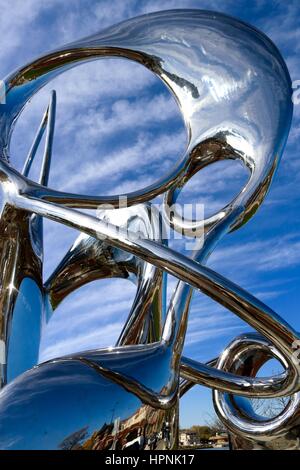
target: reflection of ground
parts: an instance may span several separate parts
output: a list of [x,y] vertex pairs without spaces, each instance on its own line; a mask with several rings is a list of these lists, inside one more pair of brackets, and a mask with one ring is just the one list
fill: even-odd
[[196,450],[215,451],[226,451],[230,450],[228,446],[224,447],[218,447],[212,448],[214,447],[208,448],[194,449]]

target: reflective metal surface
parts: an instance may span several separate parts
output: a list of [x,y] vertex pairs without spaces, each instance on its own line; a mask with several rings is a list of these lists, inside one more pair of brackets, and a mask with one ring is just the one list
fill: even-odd
[[[43,251],[43,231],[42,218],[34,214],[27,213],[21,210],[15,205],[7,204],[5,190],[1,186],[2,194],[1,200],[0,237],[0,255],[1,259],[0,280],[1,291],[0,304],[0,387],[37,363],[42,325],[44,321],[43,306],[43,290],[42,273]],[[56,95],[52,92],[50,102],[41,122],[36,138],[26,159],[23,174],[27,176],[39,144],[46,128],[47,134],[40,178],[40,184],[47,184],[48,180],[51,162],[52,144],[54,132]]]
[[[281,449],[290,450],[299,449],[300,398],[300,393],[295,393],[286,401],[282,402],[282,410],[277,412],[274,416],[265,416],[256,412],[251,402],[245,398],[232,396],[215,390],[213,394],[215,408],[218,415],[230,432],[232,448],[248,450],[277,450]],[[222,353],[217,365],[221,369],[242,375],[255,376],[263,364],[272,358],[276,358],[287,370],[288,366],[282,356],[271,343],[259,335],[253,333],[236,338]]]
[[[45,306],[47,314],[47,322],[51,317],[52,313],[65,298],[74,291],[85,284],[98,279],[113,278],[122,278],[130,280],[137,285],[137,291],[132,307],[117,344],[124,345],[158,341],[161,335],[162,321],[165,317],[165,295],[166,285],[161,271],[150,264],[129,253],[109,245],[102,240],[98,240],[82,233],[76,240],[56,269],[45,283]],[[139,232],[143,237],[165,243],[163,239],[164,225],[159,213],[153,206],[142,204],[134,207],[98,212],[98,216],[107,222],[126,227],[133,232]]]
[[[0,106],[0,180],[3,193],[0,236],[1,249],[1,383],[4,387],[0,394],[0,447],[4,449],[36,449],[81,448],[85,449],[172,448],[177,447],[179,398],[196,382],[213,388],[216,409],[232,434],[237,447],[245,441],[268,443],[271,429],[293,429],[298,408],[299,368],[293,359],[293,344],[300,336],[274,311],[237,285],[204,265],[217,243],[224,235],[246,223],[258,209],[268,190],[288,136],[292,113],[291,84],[287,68],[277,49],[266,36],[250,26],[224,15],[197,10],[176,10],[155,13],[131,19],[90,37],[51,52],[14,72],[5,79],[6,104]],[[189,139],[185,153],[169,174],[150,186],[130,194],[98,197],[54,191],[47,186],[51,157],[55,110],[54,92],[21,174],[11,166],[9,144],[14,125],[26,103],[43,86],[59,74],[83,62],[113,56],[138,61],[162,79],[176,98],[185,121]],[[136,297],[116,347],[79,353],[35,366],[40,338],[40,325],[48,320],[58,305],[66,296],[85,283],[107,277],[125,277],[137,284]],[[244,320],[263,336],[247,337],[230,346],[218,360],[203,364],[182,356],[191,297],[194,288],[200,290]],[[204,220],[182,220],[172,206],[186,182],[207,165],[226,159],[238,159],[249,169],[249,181],[234,199],[215,215]],[[46,283],[42,279],[42,217],[76,228],[82,233]],[[245,431],[251,418],[245,418],[238,398],[234,398],[234,406],[230,393],[236,396],[259,397],[292,396],[285,416],[259,427],[255,422],[251,431]],[[204,230],[204,243],[190,258],[164,245],[161,215],[144,203],[165,192],[165,205],[161,214],[168,225],[189,237],[201,237]],[[47,123],[47,135],[43,166],[39,183],[29,180],[27,174]],[[255,377],[258,365],[272,354],[279,358],[286,370],[281,375],[262,378]],[[104,202],[118,207],[120,196],[126,196],[129,208],[105,211],[97,218],[74,209],[95,208]],[[166,313],[164,308],[165,278],[163,272],[171,274],[179,279]]]

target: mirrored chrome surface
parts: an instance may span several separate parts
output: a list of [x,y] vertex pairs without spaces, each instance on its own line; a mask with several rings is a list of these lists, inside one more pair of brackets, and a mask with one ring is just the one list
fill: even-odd
[[[99,240],[84,234],[80,234],[45,284],[45,303],[48,322],[54,311],[67,296],[82,286],[93,281],[108,278],[125,278],[137,285],[137,291],[129,315],[118,340],[116,345],[141,344],[160,340],[162,328],[162,322],[165,318],[165,307],[166,287],[165,278],[161,270],[133,255],[120,249],[112,247],[103,240]],[[164,234],[164,223],[159,213],[154,206],[141,204],[133,207],[98,211],[98,217],[108,223],[114,223],[118,226],[123,227],[134,233],[139,232],[144,238],[156,241],[160,243],[165,243]]]
[[[21,210],[16,206],[8,203],[4,188],[1,186],[0,251],[1,268],[0,273],[0,284],[1,288],[0,303],[0,388],[23,372],[35,365],[38,360],[41,333],[44,321],[42,268],[43,258],[43,222],[41,217]],[[49,103],[38,130],[36,138],[26,159],[22,174],[28,176],[32,162],[45,130],[47,131],[39,183],[47,184],[50,170],[55,121],[56,94],[53,90]]]
[[[255,409],[249,400],[214,390],[213,397],[215,409],[219,417],[230,432],[232,448],[248,450],[277,450],[281,449],[290,450],[299,450],[300,392],[296,393],[281,403],[282,410],[277,412],[274,416],[264,416]],[[270,359],[276,358],[286,370],[288,365],[282,356],[270,342],[258,334],[252,333],[238,337],[224,350],[217,363],[217,367],[230,372],[254,377],[262,366]]]
[[[19,302],[9,292],[12,273],[14,289],[29,298],[22,277],[30,265],[38,267],[28,275],[40,290],[30,288],[42,299],[38,307],[32,307],[39,322],[46,315],[40,305],[47,305],[47,318],[70,292],[93,279],[116,276],[132,278],[137,284],[137,296],[116,347],[77,354],[44,363],[19,376],[0,391],[0,440],[2,448],[126,448],[132,444],[139,448],[174,448],[177,444],[178,422],[178,399],[196,382],[216,389],[222,398],[229,394],[252,397],[297,396],[300,388],[299,371],[292,358],[293,344],[300,337],[282,318],[251,294],[204,265],[217,243],[224,235],[246,223],[257,210],[267,193],[286,141],[292,116],[291,83],[287,68],[277,49],[266,36],[250,26],[224,15],[197,10],[176,10],[154,13],[131,19],[90,37],[61,48],[39,58],[8,76],[5,81],[7,93],[6,104],[0,107],[0,177],[3,194],[1,243],[14,227],[15,214],[24,218],[23,243],[26,256],[42,244],[41,219],[45,217],[76,229],[85,234],[80,236],[44,286],[41,279],[41,265],[32,257],[19,273],[19,264],[14,262],[20,244],[9,245],[2,250],[4,281],[6,299],[1,308],[3,351],[11,350],[16,356],[20,354],[10,326],[18,315],[11,313]],[[54,125],[55,98],[53,94],[21,175],[9,163],[9,143],[14,124],[28,100],[43,86],[59,74],[83,62],[113,56],[122,57],[139,62],[161,78],[176,98],[186,124],[189,140],[186,152],[170,173],[150,186],[126,195],[130,206],[125,213],[131,229],[119,228],[111,212],[102,220],[74,209],[95,208],[101,203],[118,204],[120,195],[96,197],[55,191],[47,187]],[[257,378],[250,367],[223,367],[222,359],[204,364],[182,356],[190,302],[193,288],[198,289],[240,317],[259,332],[285,365],[285,372],[277,377]],[[224,159],[239,159],[249,170],[249,181],[234,200],[215,215],[202,221],[182,221],[177,213],[171,214],[171,206],[188,180],[205,166]],[[146,206],[139,205],[165,192],[164,218],[172,228],[189,236],[198,236],[204,227],[204,245],[189,258],[163,245],[158,225],[149,224]],[[37,184],[28,178],[28,171],[47,121],[48,126],[42,178]],[[163,271],[177,277],[179,281],[166,313],[163,308],[164,286]],[[29,220],[38,221],[38,236],[29,238]],[[134,218],[145,221],[145,231],[137,235]],[[22,225],[18,221],[16,233],[8,237],[9,243],[16,240]],[[234,413],[228,415],[228,429],[233,430]],[[265,351],[258,340],[254,342],[256,349]],[[2,382],[6,380],[3,365]],[[247,346],[253,352],[251,340]],[[148,236],[155,232],[159,237]]]

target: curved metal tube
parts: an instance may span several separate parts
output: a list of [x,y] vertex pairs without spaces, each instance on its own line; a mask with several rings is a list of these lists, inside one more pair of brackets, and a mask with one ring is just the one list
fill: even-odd
[[[293,350],[293,343],[298,339],[298,335],[286,322],[267,306],[247,292],[227,279],[208,268],[203,266],[168,248],[149,240],[137,239],[136,234],[125,233],[122,229],[110,224],[105,224],[93,217],[65,207],[59,207],[52,203],[27,198],[23,196],[12,196],[17,198],[16,204],[22,208],[80,230],[96,238],[105,236],[111,245],[121,248],[147,261],[199,289],[211,298],[235,313],[271,341],[280,351],[284,356],[289,365],[290,375],[288,383],[281,391],[284,396],[299,390],[298,371],[291,358]],[[166,328],[177,320],[169,321],[174,311],[171,309],[170,316],[166,318]],[[180,344],[184,340],[179,338]],[[177,329],[181,323],[177,323]],[[169,336],[174,338],[173,334]]]
[[[117,346],[159,341],[161,336],[162,320],[166,317],[164,301],[166,288],[162,272],[150,264],[119,249],[114,249],[103,240],[96,240],[88,235],[80,234],[45,284],[45,303],[47,307],[47,322],[51,317],[53,312],[65,298],[77,289],[91,281],[114,277],[128,279],[137,285],[137,291],[127,320],[117,342]],[[133,232],[139,231],[144,237],[162,243],[163,221],[154,206],[146,205],[139,205],[131,208],[104,211],[97,216],[110,223],[114,222]]]
[[[46,285],[47,302],[53,309],[74,289],[94,278],[116,275],[136,275],[140,281],[135,303],[116,347],[108,350],[98,350],[56,359],[30,370],[0,392],[0,440],[3,447],[31,448],[59,448],[69,432],[76,432],[83,422],[76,409],[85,383],[88,396],[81,398],[85,416],[96,417],[106,430],[108,421],[107,410],[113,402],[118,417],[125,416],[127,429],[132,415],[145,432],[170,428],[166,447],[175,447],[178,422],[178,399],[195,381],[225,392],[254,397],[275,397],[295,394],[300,390],[299,371],[292,359],[293,343],[300,337],[281,317],[249,293],[204,265],[217,243],[224,235],[246,223],[257,210],[267,193],[286,141],[292,116],[291,81],[284,62],[277,49],[266,36],[249,26],[227,16],[198,10],[175,10],[149,14],[129,20],[90,37],[63,47],[37,59],[6,77],[6,104],[0,107],[0,182],[4,194],[1,220],[2,232],[16,230],[9,237],[15,244],[13,250],[4,245],[2,261],[8,252],[18,253],[19,233],[24,237],[22,255],[11,256],[2,276],[6,292],[0,313],[5,327],[1,335],[6,358],[10,337],[9,326],[15,300],[9,289],[11,285],[19,292],[21,282],[15,273],[20,259],[33,250],[29,222],[45,217],[85,233],[71,249]],[[174,230],[193,237],[204,231],[204,246],[189,258],[163,245],[160,238],[152,240],[147,227],[142,237],[137,235],[134,223],[128,231],[116,225],[110,215],[106,222],[73,209],[96,208],[100,203],[118,204],[120,196],[90,196],[55,191],[47,187],[54,125],[55,94],[42,122],[25,166],[25,177],[9,165],[9,145],[13,127],[26,103],[41,87],[60,74],[78,64],[103,57],[123,57],[141,63],[157,75],[170,89],[179,104],[188,132],[188,144],[185,153],[169,173],[146,188],[125,195],[134,215],[148,220],[136,205],[165,192],[164,218]],[[192,288],[198,289],[240,317],[264,336],[264,340],[251,339],[246,346],[253,351],[274,352],[286,366],[286,372],[276,377],[254,378],[254,369],[237,369],[225,368],[224,355],[218,360],[218,368],[182,357]],[[233,200],[211,217],[201,220],[182,220],[172,208],[184,186],[194,174],[208,165],[224,159],[239,159],[250,170],[249,180]],[[147,306],[162,294],[162,270],[180,279],[165,317],[165,325],[161,327],[161,303],[151,316]],[[26,178],[47,120],[49,121],[45,156],[40,185]],[[22,271],[36,267],[27,276],[38,283],[37,298],[45,295],[41,280],[41,263],[32,255]],[[35,427],[27,437],[25,431],[29,427],[31,408],[40,416],[45,443]],[[59,425],[59,436],[46,429],[52,418],[43,407],[43,400],[50,404]],[[8,433],[15,430],[14,416],[25,407],[16,443],[9,444]],[[226,403],[220,401],[233,429],[235,417]],[[97,428],[92,423],[88,439],[97,447]],[[82,255],[91,262],[85,271],[77,268]],[[42,242],[41,225],[39,221],[39,236],[33,239]],[[110,254],[104,262],[100,255],[105,252]],[[36,310],[40,319],[43,314],[40,305]],[[299,403],[291,398],[295,411]],[[180,373],[185,380],[179,388]],[[73,394],[66,408],[64,402]],[[116,262],[118,256],[127,261]],[[24,386],[29,394],[24,397]],[[49,375],[54,379],[47,384]]]

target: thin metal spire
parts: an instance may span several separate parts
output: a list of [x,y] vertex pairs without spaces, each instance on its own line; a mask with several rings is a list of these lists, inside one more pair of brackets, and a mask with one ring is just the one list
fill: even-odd
[[35,137],[26,159],[23,169],[22,174],[26,177],[28,177],[33,161],[42,138],[47,126],[47,131],[43,158],[40,176],[39,183],[43,185],[47,185],[49,177],[51,162],[52,151],[54,132],[55,125],[56,105],[56,94],[55,90],[52,90],[49,103],[45,112],[42,119]]

